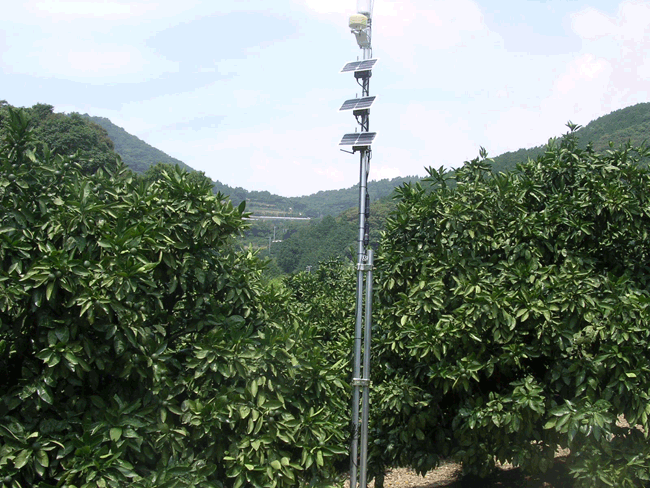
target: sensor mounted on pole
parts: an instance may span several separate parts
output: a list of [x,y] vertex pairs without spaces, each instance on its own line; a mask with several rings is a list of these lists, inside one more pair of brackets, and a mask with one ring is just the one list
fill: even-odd
[[359,30],[365,30],[368,26],[368,17],[363,14],[357,14],[350,16],[349,22],[349,26],[352,31]]

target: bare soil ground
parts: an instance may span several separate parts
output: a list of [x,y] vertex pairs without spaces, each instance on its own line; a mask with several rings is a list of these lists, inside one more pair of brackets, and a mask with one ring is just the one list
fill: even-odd
[[[566,469],[566,457],[557,457],[554,465],[546,474],[535,476],[527,475],[517,468],[504,467],[500,469],[493,475],[486,479],[467,476],[462,478],[461,465],[453,463],[445,463],[435,470],[428,473],[423,477],[410,470],[402,468],[392,470],[386,474],[384,484],[385,488],[514,488],[571,488],[572,480]],[[370,482],[369,488],[374,488],[374,482]],[[349,483],[345,483],[346,488],[349,487]]]
[[546,474],[535,476],[527,475],[517,468],[501,468],[493,475],[486,479],[468,476],[462,478],[460,465],[454,464],[446,464],[422,477],[409,470],[403,469],[394,470],[387,474],[384,484],[386,488],[437,488],[441,487],[454,488],[491,488],[495,487],[506,488],[568,488],[572,487],[572,480],[565,467],[565,458],[557,458],[554,466]]

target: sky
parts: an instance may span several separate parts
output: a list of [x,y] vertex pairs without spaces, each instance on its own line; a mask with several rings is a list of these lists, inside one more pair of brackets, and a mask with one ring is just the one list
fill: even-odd
[[[214,179],[231,186],[289,196],[309,195],[319,191],[352,187],[359,182],[359,157],[341,152],[338,144],[343,134],[354,131],[357,124],[350,113],[337,111],[344,101],[361,94],[352,74],[339,73],[344,64],[363,56],[348,26],[348,18],[358,10],[356,0],[24,0],[3,4],[0,20],[0,98],[15,106],[51,103],[57,112],[76,112],[109,118],[114,124]],[[564,134],[568,120],[581,125],[615,110],[650,100],[650,1],[624,0],[375,0],[373,15],[373,57],[377,58],[369,90],[378,97],[370,112],[370,129],[377,132],[370,169],[370,180],[426,174],[425,167],[458,167],[485,148],[491,156],[543,144],[551,137]]]

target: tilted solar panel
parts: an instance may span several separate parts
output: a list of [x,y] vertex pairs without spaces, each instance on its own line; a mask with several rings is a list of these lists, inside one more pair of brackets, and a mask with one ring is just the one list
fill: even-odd
[[354,146],[368,146],[372,144],[376,136],[376,132],[363,132],[359,133],[353,133],[345,134],[342,139],[339,145]]
[[341,71],[341,73],[346,72],[354,72],[370,70],[372,69],[377,61],[377,59],[371,59],[369,60],[364,60],[360,61],[350,62],[345,65]]
[[352,99],[345,101],[339,110],[341,111],[346,110],[350,110],[365,109],[370,107],[373,103],[377,96],[371,96],[369,97],[365,97]]

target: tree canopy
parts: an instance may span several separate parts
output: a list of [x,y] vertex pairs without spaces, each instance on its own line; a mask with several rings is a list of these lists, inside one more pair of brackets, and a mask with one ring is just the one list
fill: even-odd
[[[277,285],[261,278],[267,262],[237,242],[248,226],[244,202],[236,206],[203,174],[160,163],[137,176],[115,156],[104,132],[78,116],[59,116],[45,103],[20,111],[0,101],[0,482],[6,487],[165,487],[202,486],[223,488],[313,486],[331,482],[347,466],[349,371],[354,306],[355,267],[338,257],[357,241],[356,210],[313,222],[272,248],[287,272],[312,264],[312,272],[293,273]],[[397,191],[397,207],[382,200],[371,205],[371,232],[380,243],[376,254],[370,466],[380,488],[386,467],[409,466],[426,473],[446,457],[461,461],[467,473],[489,474],[497,462],[510,462],[531,471],[547,470],[558,447],[570,448],[569,467],[579,487],[644,487],[650,477],[650,287],[650,178],[646,148],[630,144],[602,149],[578,140],[579,128],[570,124],[570,134],[545,146],[510,172],[499,173],[484,152],[455,173],[430,168],[424,181],[404,183]],[[259,191],[269,206],[288,204],[283,198]],[[271,232],[271,223],[255,227],[257,233]]]
[[446,455],[462,460],[465,471],[487,474],[498,460],[533,470],[548,469],[558,446],[571,449],[571,470],[581,486],[641,486],[649,477],[650,387],[650,280],[650,173],[638,163],[648,151],[627,146],[597,154],[591,146],[580,149],[573,131],[560,141],[551,141],[541,156],[520,165],[510,174],[493,175],[488,160],[472,160],[456,173],[456,187],[449,187],[445,171],[429,170],[430,191],[418,184],[401,187],[398,208],[388,222],[377,261],[381,279],[378,296],[381,307],[375,364],[381,379],[374,398],[384,406],[375,418],[373,456],[379,465],[410,465],[425,472]]
[[320,353],[319,336],[303,326],[304,317],[289,306],[287,291],[264,286],[259,278],[264,263],[250,252],[240,252],[232,243],[244,227],[244,204],[235,207],[221,195],[214,195],[209,180],[194,178],[180,168],[162,167],[151,180],[138,178],[120,162],[89,175],[76,157],[31,149],[34,131],[27,112],[9,109],[0,152],[0,425],[0,478],[6,487],[161,487],[194,486],[238,488],[245,485],[280,487],[313,482],[335,475],[345,439],[343,365]]
[[[103,128],[89,121],[78,114],[69,114],[55,113],[52,105],[39,103],[27,109],[23,109],[29,117],[31,132],[31,143],[38,150],[45,146],[55,155],[69,156],[79,152],[78,160],[86,173],[94,173],[98,168],[113,167],[119,156],[115,151],[113,142]],[[14,108],[7,104],[0,108],[0,136],[4,128],[3,120],[7,120],[9,112]]]

